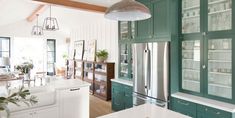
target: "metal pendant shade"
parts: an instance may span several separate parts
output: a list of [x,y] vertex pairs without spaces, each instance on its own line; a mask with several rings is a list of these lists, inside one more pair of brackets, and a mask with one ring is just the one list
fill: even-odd
[[38,25],[38,17],[39,15],[37,13],[37,21],[36,25],[33,26],[31,34],[34,35],[43,35],[43,27]]
[[58,23],[56,18],[51,17],[51,5],[50,7],[50,16],[46,18],[45,19],[43,25],[43,29],[49,31],[54,31],[59,30],[59,28]]
[[122,21],[134,21],[143,20],[147,19],[151,17],[151,14],[148,8],[144,5],[136,1],[132,0],[123,0],[113,5],[109,8],[107,10],[105,14],[105,18],[113,20]]

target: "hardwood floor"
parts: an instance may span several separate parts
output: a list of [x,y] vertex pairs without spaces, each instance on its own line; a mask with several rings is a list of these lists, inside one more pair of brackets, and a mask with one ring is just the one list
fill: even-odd
[[96,117],[108,114],[112,112],[111,105],[111,101],[105,101],[98,98],[92,95],[90,95],[90,118],[96,118]]

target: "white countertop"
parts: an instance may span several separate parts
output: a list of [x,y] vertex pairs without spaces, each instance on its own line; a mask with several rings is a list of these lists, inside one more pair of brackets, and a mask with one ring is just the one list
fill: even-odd
[[145,104],[143,105],[137,106],[132,108],[117,112],[116,112],[106,115],[97,118],[189,118],[191,117],[172,111],[167,109],[151,104]]
[[207,106],[214,108],[215,108],[229,112],[235,112],[235,105],[233,104],[231,104],[227,103],[214,100],[210,99],[197,96],[192,95],[179,92],[172,94],[171,96],[176,98],[188,101],[199,104]]
[[[25,89],[33,90],[46,87],[50,87],[56,90],[61,89],[65,89],[69,88],[78,87],[90,86],[90,83],[88,83],[79,79],[68,79],[58,78],[52,77],[54,78],[47,78],[43,79],[42,84],[40,80],[36,80],[34,84],[33,80],[28,86],[28,84],[24,84]],[[5,91],[6,92],[9,90],[14,91],[18,91],[18,87],[19,89],[22,85],[22,80],[18,80],[16,81],[12,81],[11,84],[10,88],[7,91],[5,85],[3,83],[0,87],[0,96],[4,96],[6,95]]]
[[60,80],[56,80],[49,83],[48,86],[52,87],[56,89],[64,89],[77,87],[81,87],[90,86],[91,84],[86,82],[79,79],[58,79]]
[[[28,89],[32,95],[36,96],[39,102],[36,104],[30,107],[23,103],[17,103],[20,104],[20,107],[17,106],[13,104],[8,104],[8,108],[9,108],[11,112],[13,112],[30,109],[32,108],[36,108],[44,106],[55,105],[56,105],[56,100],[57,90],[71,89],[75,89],[83,87],[87,87],[91,85],[90,84],[86,82],[79,79],[66,79],[58,78],[54,78],[44,82],[44,84],[37,84],[35,85],[33,84],[29,86],[26,86],[25,89]],[[9,92],[7,91],[12,91],[9,93],[13,93],[14,91],[18,91],[20,86],[22,86],[22,82],[20,85],[20,81],[12,84],[15,84],[11,86],[15,86],[14,87],[7,90],[3,90],[7,88],[1,86],[0,91],[0,96],[8,96]]]
[[126,80],[122,79],[111,79],[111,81],[119,83],[130,86],[133,86],[133,81]]

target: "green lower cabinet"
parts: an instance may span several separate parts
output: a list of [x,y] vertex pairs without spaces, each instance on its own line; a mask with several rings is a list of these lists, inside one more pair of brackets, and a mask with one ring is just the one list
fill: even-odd
[[232,118],[232,113],[231,113],[221,110],[209,107],[201,105],[197,105],[198,118]]
[[194,103],[179,99],[176,98],[172,98],[171,105],[173,107],[171,107],[173,111],[175,111],[181,113],[185,115],[187,115],[193,118],[196,118],[196,104]]
[[234,118],[233,114],[232,113],[221,110],[206,106],[198,104],[183,100],[175,98],[172,98],[171,101],[171,110],[178,112],[182,114],[187,115],[193,118]]
[[133,101],[132,94],[133,88],[130,86],[129,86],[115,82],[112,82],[112,110],[116,111],[120,111],[121,110],[133,107]]

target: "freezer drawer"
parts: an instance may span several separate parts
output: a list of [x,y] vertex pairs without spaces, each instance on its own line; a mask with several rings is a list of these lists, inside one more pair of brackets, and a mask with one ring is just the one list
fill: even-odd
[[159,100],[146,96],[135,93],[133,93],[133,106],[137,106],[142,104],[149,103],[154,104],[161,107],[167,108],[167,102]]

